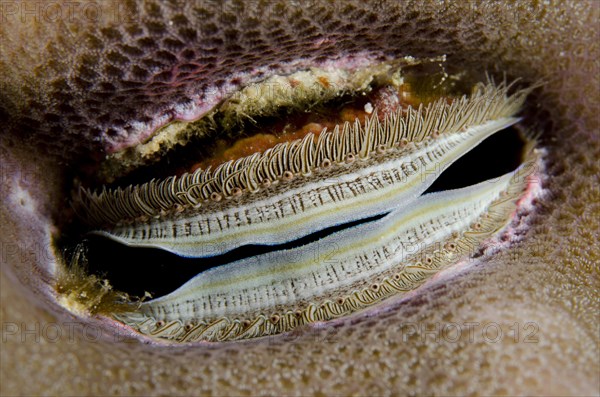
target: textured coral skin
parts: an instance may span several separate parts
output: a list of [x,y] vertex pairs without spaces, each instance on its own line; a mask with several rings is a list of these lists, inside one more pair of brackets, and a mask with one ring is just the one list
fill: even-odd
[[[598,328],[600,237],[598,219],[600,215],[598,119],[598,7],[592,2],[556,2],[545,6],[536,2],[512,5],[487,1],[477,6],[419,1],[373,5],[342,3],[298,8],[272,2],[247,6],[264,9],[254,21],[252,10],[231,6],[204,6],[204,12],[185,11],[188,26],[198,27],[196,35],[165,7],[148,7],[140,19],[106,30],[112,19],[107,17],[94,26],[76,18],[66,23],[25,23],[12,19],[0,26],[2,39],[0,119],[5,120],[0,149],[2,159],[1,216],[2,263],[0,324],[2,329],[0,394],[190,394],[225,395],[288,394],[292,395],[437,394],[597,394],[600,389]],[[85,332],[69,341],[66,325],[57,341],[49,328],[39,336],[8,333],[7,323],[30,329],[77,320],[58,313],[40,280],[49,280],[53,258],[48,243],[57,209],[64,207],[61,188],[63,176],[85,156],[140,139],[126,124],[165,113],[174,101],[183,101],[213,83],[225,90],[259,76],[243,76],[239,82],[229,80],[238,71],[262,68],[272,74],[337,57],[345,63],[356,54],[429,56],[447,53],[450,63],[548,82],[530,105],[530,117],[540,121],[549,153],[549,196],[541,202],[524,239],[451,280],[431,285],[412,299],[349,318],[332,326],[308,329],[289,337],[184,349],[166,349],[131,343],[97,340]],[[202,62],[200,76],[178,88],[168,84],[151,85],[152,77],[139,72],[142,86],[112,79],[106,65],[119,63],[119,42],[128,42],[129,60],[139,45],[141,57],[158,61],[157,70],[169,69],[173,58],[160,51],[185,52],[190,46]],[[470,322],[479,322],[473,341],[465,331],[459,341],[429,331],[453,322],[465,326]],[[501,325],[505,336],[494,343],[482,338],[481,327],[491,322]],[[537,343],[525,343],[527,322],[538,324]],[[173,30],[185,47],[177,51],[175,40],[166,40]],[[241,38],[240,49],[223,43],[233,37]],[[516,342],[511,329],[516,322],[521,332]],[[139,38],[151,34],[153,43],[145,42]],[[103,135],[100,131],[111,126],[114,131]],[[411,334],[411,326],[423,327]],[[138,70],[128,64],[121,69]],[[162,19],[165,30],[155,23]]]

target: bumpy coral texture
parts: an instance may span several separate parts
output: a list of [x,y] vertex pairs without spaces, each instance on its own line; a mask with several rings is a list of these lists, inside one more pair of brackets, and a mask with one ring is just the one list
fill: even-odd
[[[381,3],[374,5],[346,2],[333,3],[309,2],[303,7],[288,7],[285,2],[235,2],[213,5],[190,2],[127,2],[109,2],[100,8],[104,23],[89,24],[93,18],[84,12],[68,14],[58,23],[26,24],[19,18],[8,18],[2,29],[6,31],[1,61],[3,89],[0,115],[18,130],[27,131],[31,142],[44,140],[46,151],[63,155],[66,147],[76,152],[102,147],[110,150],[135,142],[134,133],[147,134],[154,120],[182,115],[185,106],[209,107],[234,87],[246,82],[260,80],[265,75],[334,60],[363,51],[376,55],[410,55],[424,57],[448,53],[453,64],[498,72],[498,66],[508,61],[520,72],[525,61],[519,57],[536,58],[535,43],[523,40],[520,30],[529,19],[548,18],[547,9],[523,6],[515,14],[495,16],[492,6],[474,6],[464,15],[459,7],[450,5]],[[38,52],[44,57],[32,63],[30,57]],[[560,58],[561,47],[555,46],[552,56]],[[497,51],[514,45],[513,40],[521,44],[510,51]],[[445,26],[432,27],[440,17]],[[15,81],[27,81],[26,86],[15,86]],[[38,35],[42,41],[29,40],[32,34]],[[529,69],[525,78],[534,77]]]
[[[291,336],[185,349],[159,349],[134,343],[89,341],[85,334],[69,344],[65,335],[53,344],[52,335],[22,342],[20,336],[7,336],[1,348],[1,394],[120,394],[285,395],[502,394],[596,394],[600,388],[598,322],[599,302],[600,218],[598,120],[595,113],[598,105],[598,8],[591,2],[508,4],[464,2],[463,6],[422,1],[381,3],[318,3],[297,8],[277,2],[179,7],[149,2],[135,22],[109,27],[46,26],[35,32],[48,41],[31,45],[25,26],[4,45],[0,60],[3,73],[2,116],[11,120],[3,145],[3,157],[18,160],[11,170],[31,161],[34,152],[22,154],[15,137],[27,135],[27,144],[42,148],[53,165],[56,158],[73,166],[81,155],[132,139],[131,120],[144,122],[212,86],[226,87],[235,73],[265,67],[269,74],[284,70],[285,61],[305,65],[362,51],[377,55],[448,55],[450,62],[466,67],[503,72],[532,81],[543,78],[547,83],[530,103],[530,120],[539,119],[549,153],[548,197],[541,201],[525,239],[448,282],[434,284],[411,300],[393,304],[320,328],[305,329]],[[30,329],[57,320],[25,298],[19,285],[2,276],[0,323],[22,323]],[[2,220],[2,241],[21,241],[26,245],[46,232],[8,208],[4,199],[15,187],[3,185]],[[32,173],[31,191],[47,204],[37,210],[44,214],[60,204],[60,198],[42,195],[56,187],[60,173]],[[7,254],[2,263],[28,269],[33,258]],[[444,326],[455,322],[463,331],[459,338]],[[26,64],[17,52],[21,48],[35,60]],[[497,329],[497,323],[504,336],[495,341]],[[38,52],[50,54],[39,61]],[[467,328],[474,321],[472,337]]]

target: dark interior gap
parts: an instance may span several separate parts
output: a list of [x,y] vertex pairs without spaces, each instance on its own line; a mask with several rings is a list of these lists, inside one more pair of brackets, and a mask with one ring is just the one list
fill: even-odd
[[518,168],[521,163],[525,142],[517,128],[509,127],[492,135],[454,163],[424,192],[428,193],[456,189],[469,186],[506,174]]
[[213,257],[199,258],[184,258],[160,249],[152,248],[139,248],[129,247],[104,237],[91,235],[85,242],[88,256],[88,271],[93,274],[100,275],[108,279],[115,289],[128,293],[134,296],[143,296],[145,291],[151,292],[154,297],[162,296],[176,289],[199,273],[214,267],[220,266],[246,258],[276,251],[291,249],[311,243],[338,231],[380,219],[386,214],[376,216],[330,227],[284,244],[272,245],[248,245],[237,248],[227,253]]

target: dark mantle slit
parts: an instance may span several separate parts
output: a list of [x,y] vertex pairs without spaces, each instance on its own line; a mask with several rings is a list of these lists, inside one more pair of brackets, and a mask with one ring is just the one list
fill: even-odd
[[447,169],[424,193],[430,193],[439,191],[457,189],[473,185],[486,180],[500,176],[515,170],[521,163],[525,143],[520,134],[517,127],[512,126],[490,136],[475,148],[460,158]]
[[115,289],[128,293],[134,296],[143,296],[145,291],[150,292],[154,298],[170,293],[201,272],[214,267],[220,266],[249,257],[276,251],[290,249],[311,243],[337,231],[382,218],[385,214],[327,228],[287,243],[275,245],[246,245],[235,249],[222,255],[202,258],[185,258],[157,248],[138,248],[130,247],[104,237],[91,235],[85,240],[88,251],[88,272],[107,278]]

